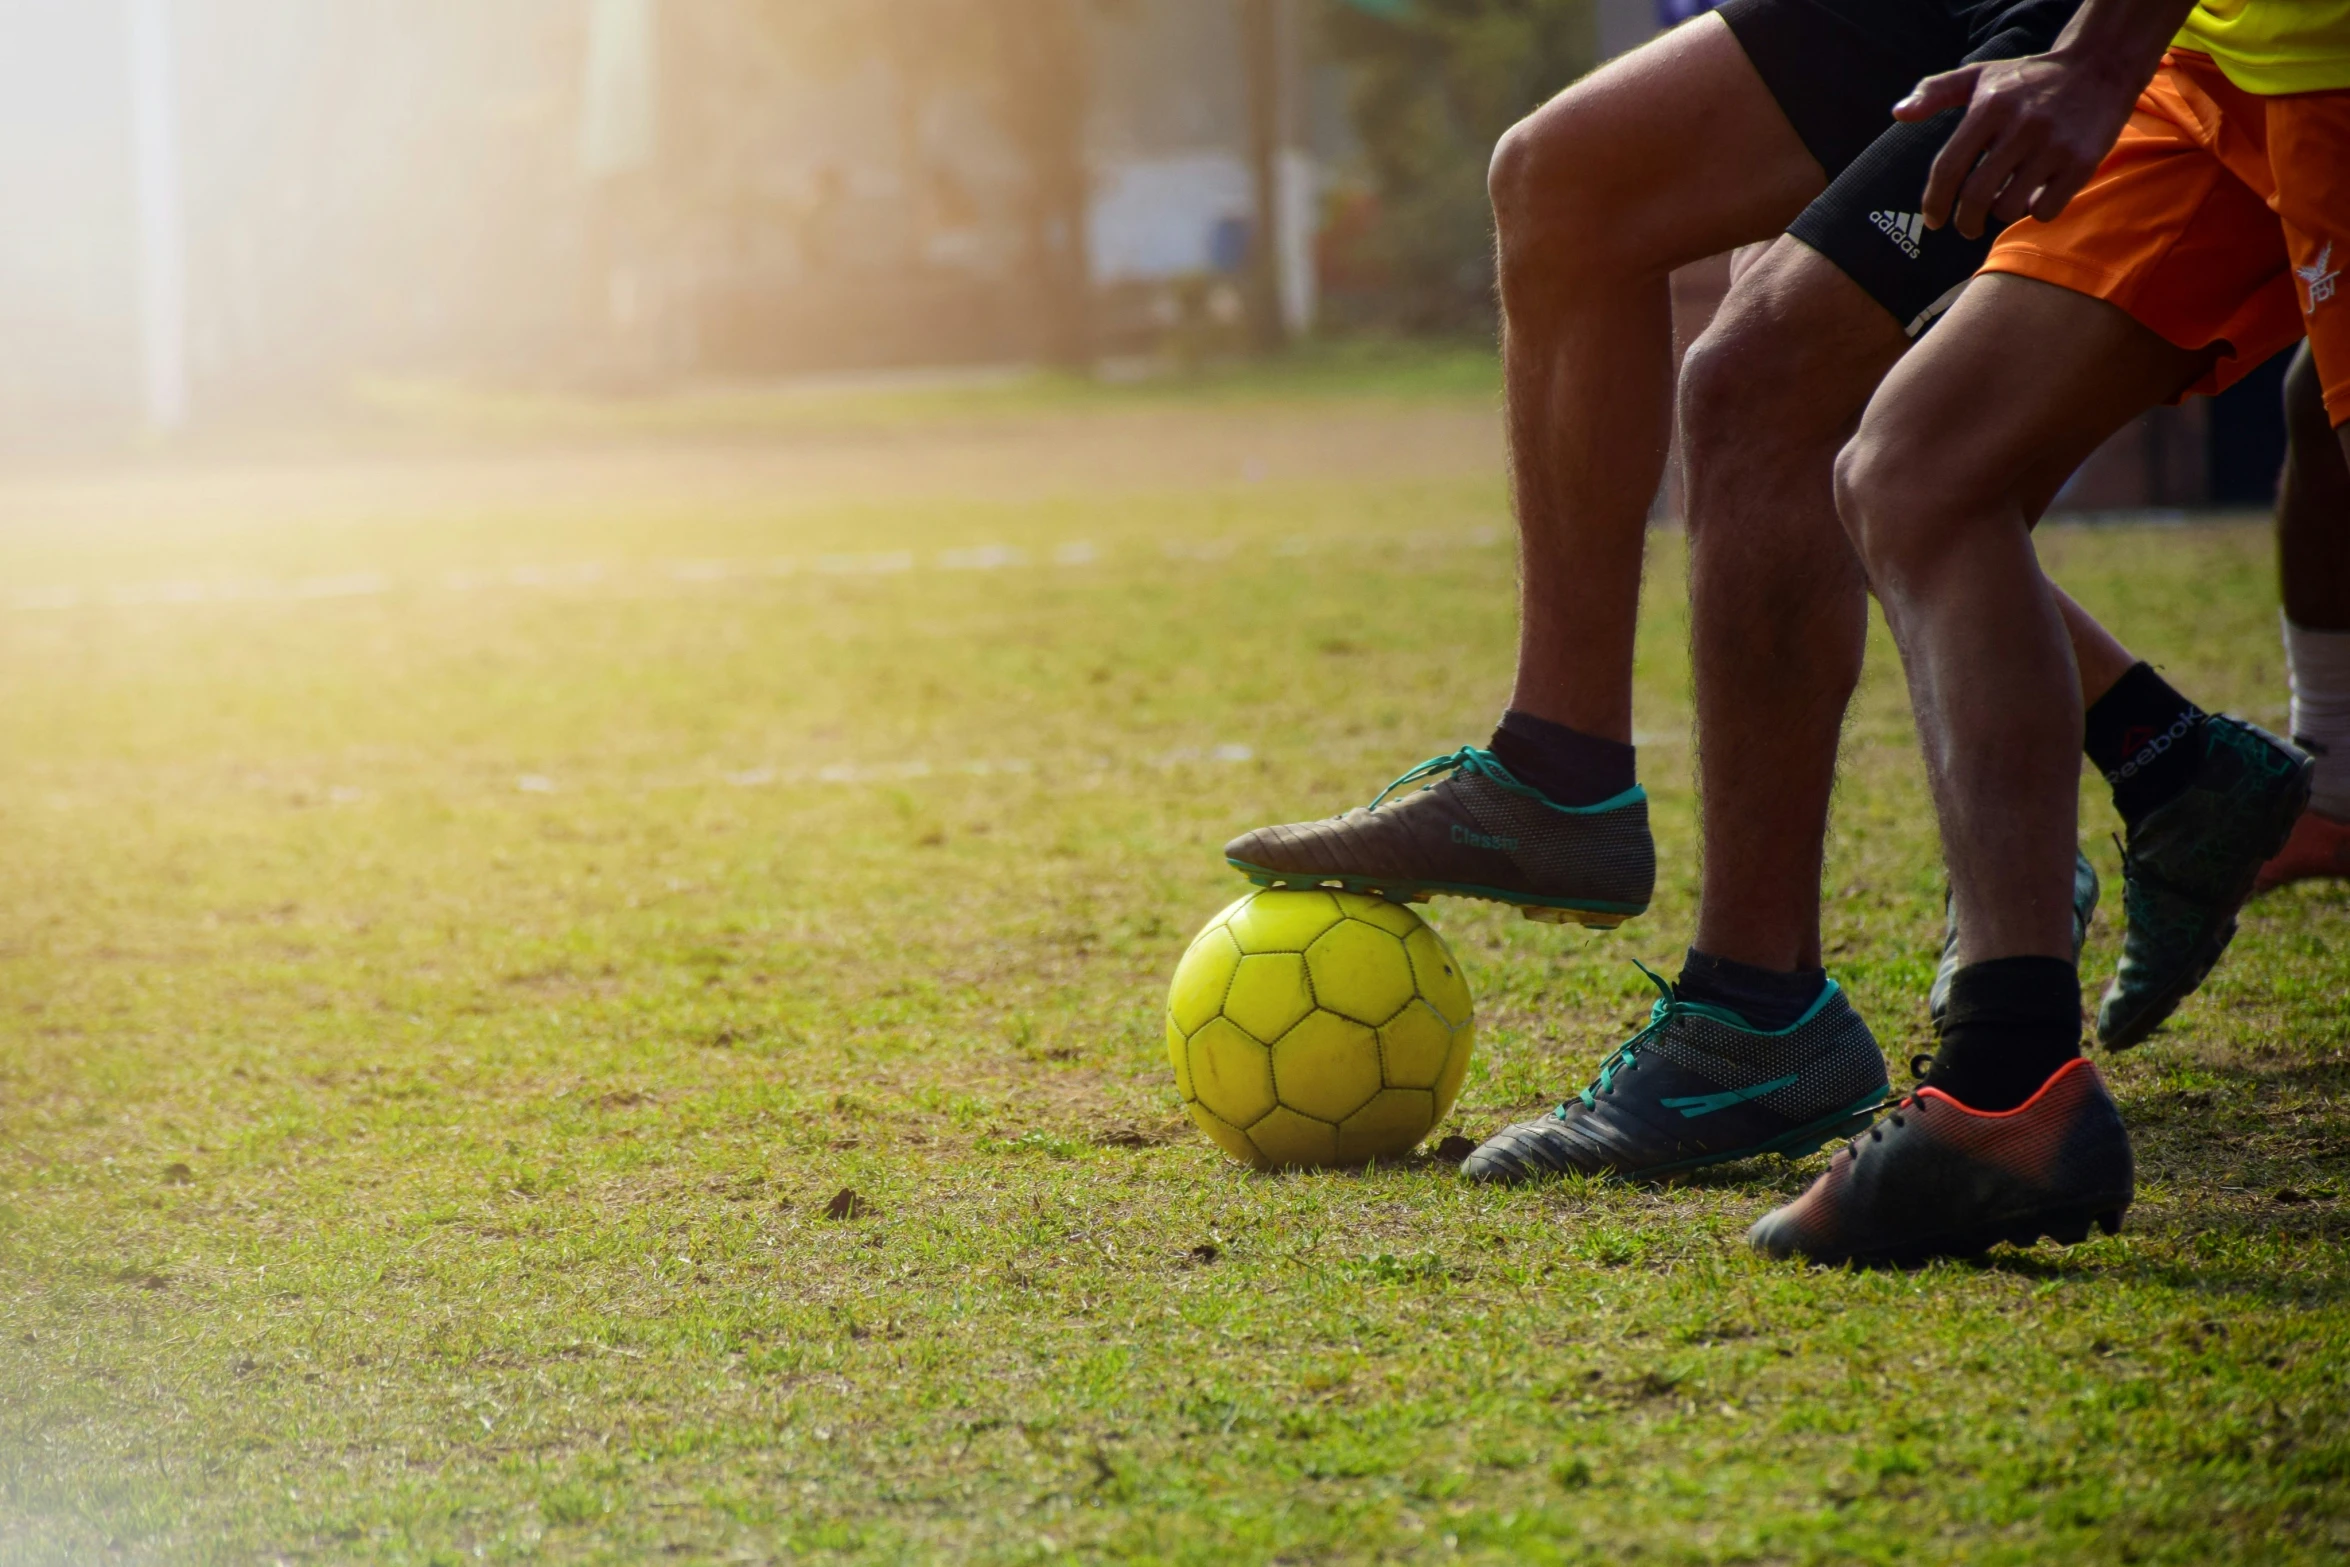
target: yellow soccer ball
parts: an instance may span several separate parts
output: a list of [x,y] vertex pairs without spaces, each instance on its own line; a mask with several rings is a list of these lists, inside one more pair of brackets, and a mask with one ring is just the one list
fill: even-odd
[[1177,968],[1169,995],[1166,1037],[1179,1091],[1193,1119],[1226,1153],[1259,1167],[1356,1165],[1409,1152],[1448,1114],[1469,1063],[1473,1042],[1472,998],[1459,964],[1440,936],[1409,908],[1372,896],[1325,890],[1260,890],[1223,909],[1196,937]]

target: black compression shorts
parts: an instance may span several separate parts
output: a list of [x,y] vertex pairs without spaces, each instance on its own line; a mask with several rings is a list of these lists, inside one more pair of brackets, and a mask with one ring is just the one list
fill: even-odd
[[1728,0],[1718,8],[1796,132],[1826,172],[1829,187],[1786,230],[1851,276],[1915,337],[1947,307],[1988,254],[1997,226],[1971,241],[1949,226],[1928,231],[1918,210],[1932,162],[1960,120],[1956,110],[1916,126],[1893,121],[1890,108],[1923,78],[1969,63],[2046,52],[2077,8],[2079,0]]

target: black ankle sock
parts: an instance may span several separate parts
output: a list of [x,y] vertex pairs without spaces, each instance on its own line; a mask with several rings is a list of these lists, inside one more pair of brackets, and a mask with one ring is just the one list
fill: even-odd
[[2144,816],[2183,793],[2193,779],[2202,750],[2195,742],[2207,715],[2142,662],[2135,665],[2086,712],[2084,749],[2111,786],[2116,809],[2133,828]]
[[2079,1057],[2082,1023],[2077,965],[2051,957],[2026,956],[1996,959],[1964,966],[1953,975],[1938,1049],[1925,1082],[1973,1109],[1993,1112],[2013,1109],[2030,1099],[2064,1064]]
[[1826,984],[1825,969],[1817,968],[1790,972],[1765,969],[1709,955],[1691,947],[1687,953],[1682,973],[1674,988],[1677,999],[1724,1007],[1742,1016],[1753,1029],[1769,1032],[1789,1027],[1817,1001]]
[[1590,735],[1513,709],[1505,712],[1489,747],[1514,776],[1560,806],[1589,806],[1626,792],[1634,786],[1636,752],[1634,746]]

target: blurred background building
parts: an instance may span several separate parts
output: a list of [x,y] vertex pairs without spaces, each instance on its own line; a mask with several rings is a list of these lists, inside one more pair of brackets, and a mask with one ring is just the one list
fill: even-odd
[[[64,426],[124,430],[333,401],[366,381],[420,377],[588,392],[650,391],[695,380],[921,365],[1188,360],[1271,348],[1313,333],[1489,334],[1493,275],[1482,175],[1494,138],[1548,92],[1703,5],[1666,0],[0,0],[0,439],[17,446]],[[2120,506],[2266,499],[2277,438],[2266,385],[2213,407],[2149,420],[2131,453],[2083,474],[2083,501]],[[1703,324],[1710,285],[1685,279],[1684,328]]]

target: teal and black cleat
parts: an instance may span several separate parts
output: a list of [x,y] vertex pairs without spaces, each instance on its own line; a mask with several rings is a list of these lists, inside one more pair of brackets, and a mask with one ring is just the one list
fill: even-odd
[[2208,975],[2235,933],[2237,915],[2264,864],[2282,849],[2309,797],[2313,764],[2304,753],[2256,726],[2217,714],[2201,727],[2203,754],[2189,788],[2135,824],[2123,849],[2126,931],[2120,964],[2097,1015],[2097,1041],[2109,1049],[2129,1048],[2149,1036]]
[[[1261,828],[1228,843],[1228,864],[1264,888],[1337,888],[1410,903],[1441,894],[1513,904],[1534,920],[1611,928],[1647,909],[1657,872],[1645,792],[1638,787],[1587,808],[1558,806],[1511,774],[1489,751],[1467,747],[1422,764],[1399,777],[1370,805],[1324,821]],[[1398,789],[1423,779],[1424,787],[1391,800]]]
[[1510,1126],[1488,1140],[1465,1160],[1460,1171],[1468,1180],[1515,1185],[1572,1173],[1652,1181],[1721,1163],[1772,1154],[1794,1159],[1867,1127],[1890,1093],[1882,1052],[1865,1024],[1833,981],[1801,1019],[1781,1030],[1756,1031],[1727,1009],[1679,1000],[1665,981],[1650,973],[1662,993],[1646,1026],[1611,1056],[1589,1088],[1539,1119]]
[[[2073,957],[2077,966],[2101,896],[2101,880],[2085,855],[2077,851],[2073,885]],[[1929,1018],[1938,1032],[1946,1011],[1951,980],[1960,966],[1957,955],[1958,931],[1955,910],[1946,893],[1946,929],[1940,960],[1929,994]]]

